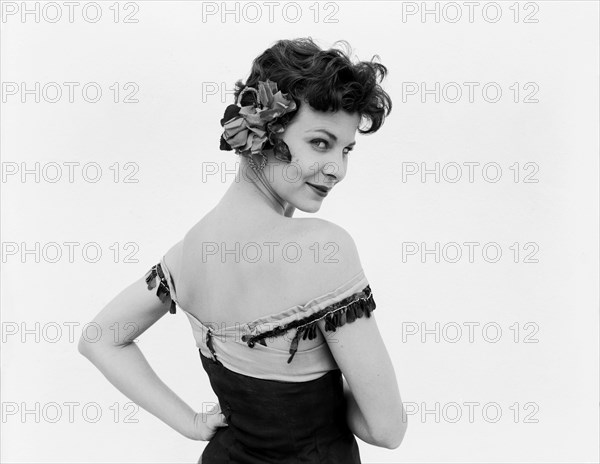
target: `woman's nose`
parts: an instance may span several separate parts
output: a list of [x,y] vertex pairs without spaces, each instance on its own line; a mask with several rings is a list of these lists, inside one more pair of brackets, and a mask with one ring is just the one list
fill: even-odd
[[334,157],[326,163],[326,165],[323,170],[325,174],[329,174],[334,176],[338,182],[342,180],[345,176],[346,172],[346,164],[344,158],[343,152],[341,153],[336,153]]
[[323,166],[322,171],[324,177],[323,181],[329,184],[338,182],[342,174],[339,171],[340,168],[338,164],[334,162],[328,162]]

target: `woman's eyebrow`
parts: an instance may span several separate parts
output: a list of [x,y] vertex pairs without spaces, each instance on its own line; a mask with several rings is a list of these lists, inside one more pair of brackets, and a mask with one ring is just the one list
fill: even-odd
[[[338,139],[337,136],[330,132],[324,129],[321,128],[317,129],[312,129],[306,132],[322,132],[324,133],[333,139],[334,142],[337,142]],[[354,146],[356,143],[356,141],[351,142],[353,143],[348,144],[348,146]]]

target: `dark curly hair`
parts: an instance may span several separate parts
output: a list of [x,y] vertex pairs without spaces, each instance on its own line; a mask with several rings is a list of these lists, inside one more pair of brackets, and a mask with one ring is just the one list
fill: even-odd
[[[360,134],[376,133],[392,110],[392,100],[379,84],[387,74],[388,70],[384,65],[373,61],[360,61],[354,64],[349,57],[351,48],[346,40],[335,41],[346,46],[347,52],[334,48],[322,50],[311,37],[279,40],[254,60],[250,74],[245,83],[240,80],[236,81],[234,94],[236,103],[243,89],[247,87],[258,88],[258,82],[269,80],[276,82],[278,90],[295,100],[298,110],[304,100],[314,109],[320,111],[337,111],[341,109],[351,113],[358,112],[362,118],[370,122],[368,128],[358,128]],[[297,109],[280,117],[277,121],[285,127],[297,113]],[[242,106],[252,104],[253,92],[245,92],[240,103]]]

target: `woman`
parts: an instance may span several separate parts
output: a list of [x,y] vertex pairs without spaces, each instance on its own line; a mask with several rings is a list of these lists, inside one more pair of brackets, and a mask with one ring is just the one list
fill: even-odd
[[[292,217],[296,208],[306,212],[316,212],[332,189],[345,178],[356,133],[375,133],[391,110],[391,99],[378,84],[388,72],[382,64],[371,62],[354,63],[339,49],[322,50],[310,39],[280,40],[256,59],[246,83],[236,82],[235,105],[229,105],[222,120],[221,148],[242,155],[237,177],[217,206],[204,217],[143,276],[115,298],[93,320],[112,336],[90,345],[82,337],[79,348],[123,394],[182,434],[194,440],[209,440],[199,463],[361,463],[355,435],[369,444],[392,449],[400,445],[406,429],[405,414],[391,360],[384,345],[374,317],[375,302],[351,236],[343,228],[322,219]],[[194,411],[157,377],[133,340],[169,311],[174,314],[179,306],[191,322],[201,361],[220,404],[208,413]],[[111,326],[133,322],[137,331],[120,330],[121,338],[115,342]],[[358,128],[364,119],[369,128]]]

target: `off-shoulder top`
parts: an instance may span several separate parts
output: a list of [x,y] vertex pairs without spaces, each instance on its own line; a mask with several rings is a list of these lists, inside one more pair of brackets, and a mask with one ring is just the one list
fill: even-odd
[[[203,356],[209,357],[231,370],[240,374],[262,379],[293,382],[300,382],[313,380],[338,367],[325,340],[318,346],[305,350],[299,350],[300,340],[313,339],[317,336],[317,321],[325,319],[325,331],[334,331],[345,324],[354,322],[357,318],[368,317],[376,307],[370,286],[362,269],[347,282],[327,293],[311,300],[305,304],[293,306],[285,310],[241,324],[216,328],[204,323],[180,305],[177,299],[175,283],[163,257],[146,274],[146,282],[150,291],[156,288],[156,295],[164,302],[171,300],[170,313],[174,314],[178,305],[189,319],[197,346]],[[266,339],[285,335],[291,338],[289,352],[269,346]]]

